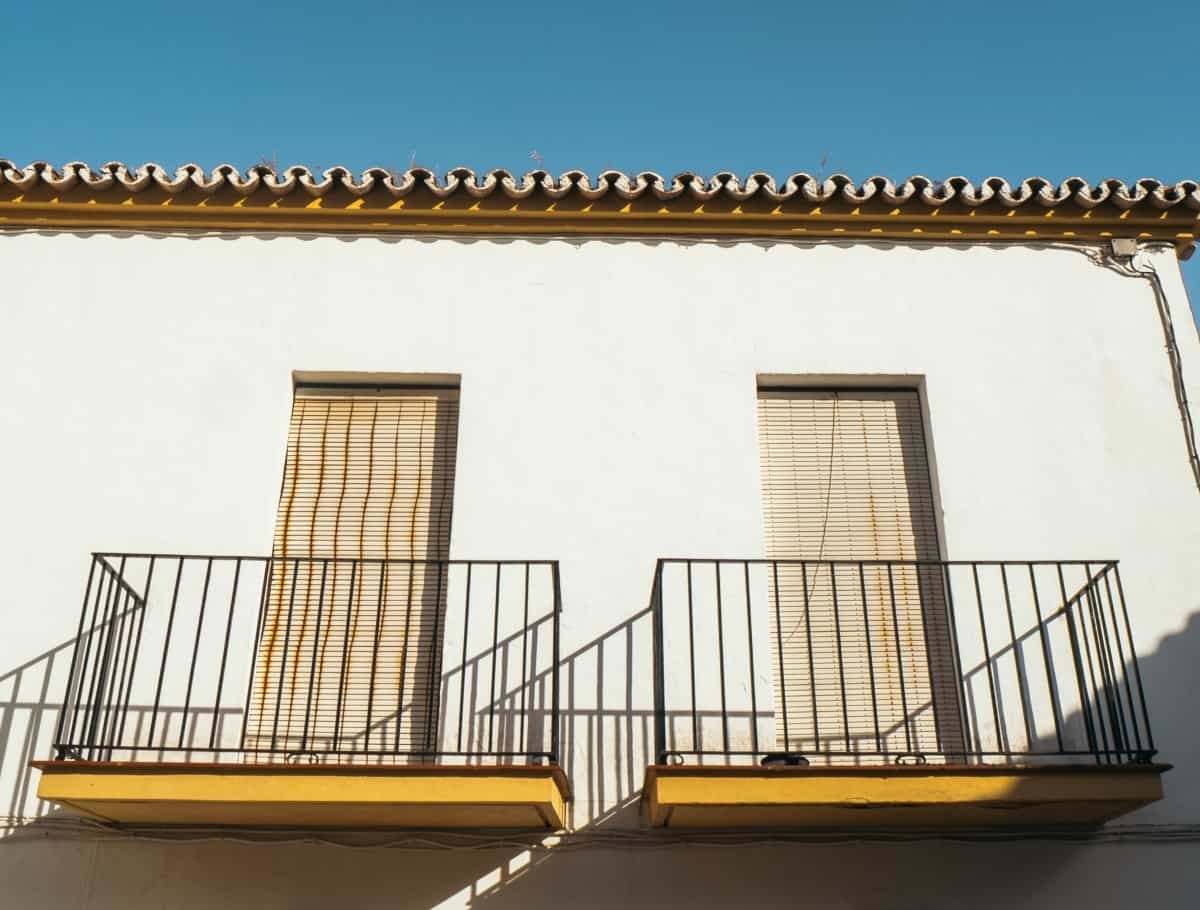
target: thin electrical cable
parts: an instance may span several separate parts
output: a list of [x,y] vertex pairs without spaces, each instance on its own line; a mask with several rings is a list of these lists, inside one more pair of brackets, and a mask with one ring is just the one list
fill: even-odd
[[412,830],[361,829],[325,830],[275,828],[153,827],[118,827],[86,819],[21,819],[9,817],[0,829],[7,832],[6,839],[64,839],[99,842],[130,841],[180,845],[210,842],[249,845],[307,844],[352,849],[396,849],[422,851],[478,852],[507,849],[552,852],[601,849],[673,850],[691,847],[757,847],[801,844],[819,846],[945,842],[960,843],[995,843],[1037,842],[1094,845],[1125,843],[1200,843],[1200,823],[1107,826],[1099,829],[1050,829],[1030,828],[922,830],[882,829],[871,831],[781,831],[772,829],[725,832],[664,832],[648,829],[509,832],[505,834]]
[[[833,469],[835,461],[835,450],[838,426],[838,393],[834,390],[831,423],[830,448],[825,495],[822,531],[816,559],[820,561],[824,559],[824,549],[831,510],[831,499],[833,480]],[[811,587],[806,588],[804,603],[809,603],[816,588],[816,578],[817,572],[813,572],[814,576]],[[789,644],[802,626],[798,618],[784,642]],[[805,623],[810,621],[806,610]],[[830,566],[830,573],[834,572],[836,567]]]
[[1159,274],[1151,263],[1145,268],[1139,268],[1136,263],[1136,254],[1128,257],[1123,263],[1112,253],[1101,252],[1099,257],[1090,257],[1099,264],[1123,276],[1140,278],[1150,282],[1164,336],[1164,344],[1171,370],[1173,390],[1180,413],[1190,467],[1199,492],[1200,490],[1200,450],[1197,443],[1195,426],[1183,374],[1182,360],[1177,341],[1169,303]]

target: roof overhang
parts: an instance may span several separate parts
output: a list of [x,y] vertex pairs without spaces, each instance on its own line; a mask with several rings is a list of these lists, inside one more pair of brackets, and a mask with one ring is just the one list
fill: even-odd
[[622,236],[626,237],[831,238],[922,241],[1095,242],[1117,237],[1172,243],[1183,255],[1200,235],[1200,184],[1190,180],[1171,185],[1144,179],[1129,185],[1111,179],[1093,186],[1075,177],[1056,185],[1036,177],[1013,186],[996,177],[974,184],[961,177],[936,182],[919,176],[898,184],[876,176],[858,185],[843,175],[820,179],[799,173],[780,183],[763,174],[665,177],[605,172],[594,178],[572,171],[557,177],[538,171],[517,178],[502,170],[480,175],[460,168],[439,176],[419,167],[399,174],[372,168],[357,176],[340,167],[318,175],[299,167],[278,172],[259,166],[242,173],[227,165],[208,172],[192,164],[172,172],[151,163],[135,170],[114,162],[97,170],[75,162],[58,171],[41,161],[23,168],[0,159],[0,229],[175,231],[183,230],[335,234]]

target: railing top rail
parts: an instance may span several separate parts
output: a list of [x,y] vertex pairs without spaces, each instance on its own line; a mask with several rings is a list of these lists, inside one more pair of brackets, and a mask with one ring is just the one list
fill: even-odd
[[769,565],[775,564],[836,565],[865,565],[996,566],[1090,566],[1101,568],[1119,564],[1119,559],[1022,559],[982,560],[960,559],[951,560],[931,559],[832,558],[826,559],[752,557],[747,558],[725,557],[674,557],[658,557],[658,564],[678,564]]
[[375,564],[380,563],[395,564],[480,565],[558,566],[559,560],[548,559],[402,558],[310,556],[304,555],[171,553],[93,551],[91,555],[100,559],[124,558],[131,559],[187,559],[198,560],[260,562],[299,562],[360,563]]

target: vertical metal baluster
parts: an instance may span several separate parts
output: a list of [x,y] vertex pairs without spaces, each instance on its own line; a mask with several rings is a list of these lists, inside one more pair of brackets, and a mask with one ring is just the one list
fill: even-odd
[[884,751],[880,728],[877,700],[877,690],[869,614],[865,581],[865,572],[863,562],[859,560],[858,569],[863,607],[864,625],[867,652],[869,676],[876,748],[878,752],[886,757],[887,753]]
[[721,695],[721,710],[724,753],[728,754],[730,750],[729,739],[725,663],[725,654],[723,636],[723,611],[720,566],[720,561],[715,559],[714,564],[716,587],[716,599],[719,665],[719,676]]
[[73,710],[72,703],[75,698],[76,676],[80,646],[87,614],[88,603],[90,599],[98,559],[93,553],[89,571],[85,594],[82,603],[76,637],[73,644],[71,660],[68,671],[66,692],[56,725],[53,745],[55,758],[61,760],[66,757],[64,738],[64,730],[68,711]]
[[663,612],[663,560],[659,559],[656,564],[651,601],[654,661],[653,666],[654,712],[654,761],[659,764],[665,763],[667,746],[666,731],[665,680],[664,668],[665,660]]
[[[263,577],[260,591],[259,608],[250,666],[248,672],[239,750],[245,751],[246,739],[250,716],[250,706],[262,637],[265,628],[266,614],[269,603],[275,561],[274,557],[268,557],[263,564]],[[269,666],[264,669],[264,692],[266,687],[266,678],[270,670]],[[262,719],[260,710],[258,718],[258,730],[261,734]],[[280,564],[286,568],[286,561]]]
[[[114,742],[122,707],[120,699],[125,689],[126,677],[128,673],[135,621],[132,615],[133,609],[129,604],[137,598],[128,586],[125,593],[124,604],[118,616],[119,623],[116,638],[116,651],[113,657],[113,671],[110,677],[105,720],[101,732],[101,745],[107,747],[102,753],[106,760],[111,760]],[[119,675],[116,671],[116,666],[119,661],[121,667]]]
[[[427,758],[437,760],[438,754],[437,718],[435,712],[438,706],[442,660],[441,639],[443,618],[448,615],[448,603],[443,604],[443,574],[448,589],[449,559],[439,559],[434,562],[436,569],[436,586],[433,635],[429,677],[427,684],[427,689],[424,731],[424,748]],[[465,684],[465,667],[463,680]]]
[[234,576],[232,582],[230,599],[222,651],[222,655],[214,701],[213,718],[210,733],[209,751],[213,751],[216,747],[216,739],[220,718],[220,704],[231,636],[232,625],[239,582],[242,560],[239,556],[235,561]]
[[112,701],[114,684],[121,653],[121,638],[124,634],[125,624],[125,615],[129,609],[129,602],[134,593],[131,587],[125,579],[128,556],[122,556],[119,565],[117,580],[118,590],[114,599],[105,656],[102,665],[103,676],[101,686],[107,685],[107,690],[101,701],[103,713],[97,715],[98,727],[96,733],[97,756],[103,755],[103,748],[106,744],[106,731],[110,724],[110,719],[116,710]]
[[[339,670],[338,693],[335,709],[334,728],[330,750],[336,754],[343,752],[342,727],[345,716],[346,675],[348,671],[350,630],[354,601],[354,595],[360,567],[363,563],[356,559],[351,561],[351,573],[346,606],[346,619],[343,632],[343,646]],[[335,580],[337,572],[335,565]]]
[[[178,557],[176,574],[169,613],[158,677],[155,698],[150,721],[147,739],[147,746],[152,748],[154,744],[154,733],[159,709],[161,702],[161,696],[176,612],[180,585],[184,567],[184,557]],[[166,734],[164,730],[164,742]]]
[[[293,558],[293,576],[290,586],[286,619],[284,644],[281,654],[279,674],[279,682],[272,725],[272,732],[269,751],[275,754],[278,741],[278,727],[286,676],[288,652],[290,648],[290,636],[300,559]],[[311,564],[306,560],[306,566]],[[267,672],[271,672],[268,665]]]
[[[368,703],[367,709],[365,750],[369,754],[371,750],[371,734],[373,719],[373,709],[379,650],[381,636],[384,607],[384,592],[389,564],[382,560],[379,564],[379,577],[370,673],[369,678]],[[386,719],[380,727],[381,752],[386,750]]]
[[[947,600],[947,612],[950,624],[952,652],[957,675],[956,696],[959,700],[959,712],[963,725],[964,749],[969,751],[971,747],[970,709],[966,702],[965,677],[962,666],[960,647],[949,562],[943,562],[941,566]],[[975,743],[982,751],[982,741]]]
[[[893,564],[889,561],[886,565],[891,611],[893,619],[893,628],[900,679],[900,691],[904,723],[904,728],[906,751],[910,753],[914,751],[912,742],[911,717],[909,711],[907,699],[907,687],[904,674],[904,667],[895,592],[893,570]],[[931,686],[931,699],[933,690]]]
[[494,612],[493,629],[493,642],[491,652],[491,677],[489,695],[488,744],[487,750],[490,755],[494,750],[494,725],[496,702],[495,689],[496,681],[500,600],[501,564],[497,561],[495,568]]
[[686,562],[687,595],[689,626],[689,660],[692,726],[693,730],[693,752],[698,753],[703,752],[703,743],[699,716],[697,706],[694,613],[693,584],[693,573],[692,562],[689,558]]
[[1089,748],[1096,760],[1097,764],[1101,763],[1098,743],[1091,715],[1090,699],[1086,688],[1077,632],[1071,610],[1071,604],[1067,596],[1061,561],[1056,566],[1065,617],[1068,629],[1073,661],[1076,673],[1077,687],[1080,697],[1081,711],[1087,734]]
[[[401,649],[397,695],[397,704],[394,749],[397,754],[400,750],[401,728],[404,709],[403,701],[410,653],[411,618],[416,564],[410,561],[406,564],[408,572],[405,620]],[[422,747],[424,751],[428,750],[429,734],[428,726],[424,732]],[[429,668],[431,676],[436,675],[434,667],[435,659],[431,652]],[[435,617],[440,608],[440,603],[435,606]],[[418,648],[418,658],[412,658],[412,663],[417,663],[419,656]],[[431,644],[431,651],[436,648],[436,644]]]
[[[312,703],[315,685],[317,656],[321,641],[321,628],[329,562],[327,558],[322,560],[322,573],[319,587],[318,606],[314,630],[308,687],[300,747],[301,752],[307,752],[309,724],[312,712]],[[335,751],[338,743],[334,743]]]
[[[101,561],[101,577],[96,586],[96,596],[91,607],[91,623],[88,629],[88,640],[84,648],[83,659],[79,665],[79,689],[76,695],[76,708],[71,717],[71,733],[68,737],[79,749],[79,756],[83,755],[84,742],[88,736],[88,713],[91,709],[91,690],[95,685],[95,677],[89,668],[95,662],[92,658],[92,645],[100,649],[100,638],[104,627],[101,606],[103,600],[104,610],[108,610],[108,599],[113,586],[113,570],[102,557]],[[76,724],[80,719],[82,713],[82,725],[79,730],[79,737],[76,741]]]
[[[1077,597],[1079,607],[1081,631],[1087,663],[1087,676],[1091,683],[1096,712],[1100,722],[1104,749],[1104,762],[1113,763],[1115,752],[1120,746],[1120,733],[1111,710],[1111,694],[1100,630],[1098,628],[1093,596],[1093,582],[1089,565],[1084,563],[1085,582]],[[1094,661],[1091,647],[1095,644],[1095,656]],[[1097,684],[1097,671],[1100,675]],[[1091,634],[1089,639],[1089,624]]]
[[1016,631],[1010,592],[1005,563],[1000,563],[999,568],[1002,585],[1013,656],[1014,667],[1021,699],[1021,711],[1026,734],[1026,752],[1029,752],[1035,741],[1031,716],[1032,710],[1019,640]]
[[457,752],[461,753],[463,749],[462,741],[463,737],[463,724],[465,717],[465,694],[467,683],[467,660],[468,638],[472,575],[473,563],[467,562],[466,570],[462,654],[460,665],[462,669],[462,677],[460,681],[460,692],[459,713],[457,729]]
[[[911,566],[916,584],[918,613],[921,626],[922,643],[925,654],[927,679],[930,695],[930,706],[933,713],[935,745],[938,754],[948,758],[946,746],[946,731],[941,721],[945,714],[943,700],[939,695],[939,679],[934,677],[943,662],[940,656],[935,662],[934,645],[937,639],[930,635],[928,601],[937,601],[936,594],[937,587],[945,585],[941,563],[932,566],[918,561]],[[960,675],[953,689],[955,699],[954,712],[962,720],[962,701],[960,694],[962,684]],[[924,753],[918,729],[915,734],[918,755]],[[936,586],[929,582],[929,571],[935,571],[938,577]],[[893,583],[893,564],[888,562],[889,584]],[[951,657],[957,654],[957,641],[951,643]],[[962,747],[967,748],[965,739]],[[891,593],[894,598],[894,585]],[[945,672],[941,674],[944,680]]]
[[751,740],[754,759],[758,757],[759,749],[757,726],[757,710],[756,677],[754,658],[754,650],[750,582],[749,575],[749,561],[743,561],[743,567],[747,628],[747,638],[750,680],[751,714]]
[[[775,597],[776,630],[777,646],[777,660],[779,672],[779,693],[781,700],[781,706],[783,725],[783,750],[788,753],[791,749],[787,701],[787,690],[783,649],[781,607],[778,573],[778,560],[772,560],[773,586]],[[805,566],[802,562],[802,571]],[[807,593],[805,599],[807,604]]]
[[1129,670],[1121,640],[1121,633],[1116,612],[1111,583],[1109,576],[1115,564],[1109,563],[1104,568],[1102,574],[1109,607],[1109,614],[1112,621],[1113,635],[1116,644],[1120,667],[1121,676],[1124,682],[1131,726],[1133,730],[1135,753],[1130,757],[1136,759],[1136,752],[1142,751],[1142,741],[1134,702]]
[[100,700],[101,710],[97,713],[96,720],[95,745],[97,758],[102,759],[108,744],[108,731],[116,710],[112,702],[112,696],[117,678],[117,667],[120,662],[121,650],[121,640],[125,632],[125,614],[128,609],[129,591],[122,585],[115,600],[103,667]]
[[523,744],[525,751],[529,752],[529,744],[526,740],[526,725],[527,691],[532,682],[532,672],[527,669],[527,641],[529,625],[529,599],[530,565],[527,561],[524,565],[523,609],[521,664],[521,676],[519,731],[518,743]]
[[1085,562],[1085,571],[1088,578],[1087,588],[1089,609],[1101,675],[1103,681],[1115,754],[1110,756],[1111,760],[1117,761],[1127,752],[1126,745],[1129,741],[1128,731],[1120,704],[1116,674],[1112,659],[1112,646],[1100,604],[1099,577],[1093,577],[1090,564]]
[[[1072,601],[1078,608],[1078,633],[1083,649],[1081,656],[1083,662],[1085,686],[1091,684],[1087,694],[1081,693],[1081,701],[1085,709],[1090,705],[1096,714],[1092,724],[1099,734],[1099,743],[1096,755],[1097,762],[1111,763],[1110,733],[1102,701],[1104,697],[1102,690],[1103,676],[1101,672],[1101,684],[1097,685],[1096,670],[1096,662],[1093,658],[1091,644],[1089,637],[1089,611],[1084,599],[1088,592],[1090,573],[1084,568],[1084,583]],[[1069,625],[1072,619],[1069,608],[1067,614]],[[1095,638],[1094,627],[1091,632],[1091,639]],[[1116,731],[1111,731],[1114,739]],[[1075,627],[1071,625],[1072,631],[1076,631]]]
[[[804,618],[807,649],[807,659],[810,682],[810,696],[814,733],[814,748],[817,752],[821,750],[817,688],[815,677],[815,663],[811,622],[810,596],[808,582],[807,563],[801,562],[802,597],[804,612]],[[785,751],[791,751],[790,744]],[[815,570],[819,573],[819,564]],[[781,669],[781,682],[783,677]]]
[[[89,670],[93,641],[99,636],[101,614],[100,605],[102,600],[107,604],[113,582],[113,572],[105,560],[99,559],[101,570],[100,577],[96,586],[91,615],[83,657],[79,666],[79,679],[71,719],[71,723],[67,738],[81,755],[88,722],[87,714],[90,709],[90,701],[85,701],[85,688],[89,693],[94,684],[94,679]],[[80,740],[76,741],[76,725],[79,721],[82,711],[82,727],[79,734]],[[95,641],[96,648],[99,649],[99,642]]]
[[1112,566],[1121,605],[1121,611],[1125,627],[1127,640],[1130,648],[1130,658],[1136,682],[1143,721],[1146,730],[1147,742],[1147,749],[1151,757],[1155,754],[1156,749],[1150,724],[1142,680],[1130,623],[1129,616],[1118,564],[1114,562]]
[[[401,719],[404,715],[404,684],[408,675],[408,640],[412,626],[413,606],[413,581],[416,571],[416,564],[411,562],[408,565],[408,598],[404,607],[404,635],[400,648],[400,680],[396,692],[396,752],[400,752],[400,729]],[[425,740],[421,745],[422,752],[428,749],[428,713],[432,708],[432,702],[426,700],[426,709]],[[433,654],[430,653],[430,674],[435,675]],[[434,621],[436,621],[437,613],[443,607],[439,602],[434,608]],[[413,658],[413,664],[419,659]],[[431,649],[437,647],[435,642]],[[412,722],[415,727],[415,717]]]
[[[92,668],[92,684],[89,690],[89,704],[85,722],[84,735],[89,760],[93,758],[96,744],[95,739],[99,717],[103,710],[103,695],[106,673],[106,666],[111,645],[113,622],[120,599],[121,576],[120,571],[115,571],[106,598],[102,621],[103,634],[102,643],[98,642]],[[125,558],[120,562],[123,571]]]
[[112,649],[106,662],[105,677],[106,690],[102,698],[103,712],[99,719],[95,745],[97,760],[104,761],[111,752],[112,737],[120,712],[120,705],[114,699],[114,695],[119,698],[124,686],[124,666],[128,660],[128,646],[122,643],[127,640],[132,629],[132,621],[126,624],[126,618],[131,609],[129,605],[131,593],[127,586],[123,586],[119,595],[120,603],[114,610],[113,623],[115,631],[112,637]]
[[855,750],[851,740],[851,731],[848,713],[848,700],[845,677],[839,602],[836,580],[836,563],[830,561],[829,565],[833,610],[835,625],[835,638],[837,646],[837,655],[842,711],[844,725],[843,729],[846,752],[852,754]]
[[[1078,606],[1081,639],[1083,644],[1085,660],[1086,678],[1090,684],[1092,697],[1097,721],[1097,728],[1101,731],[1102,758],[1105,763],[1112,763],[1112,750],[1117,744],[1117,730],[1109,728],[1110,718],[1106,716],[1105,705],[1108,697],[1104,678],[1103,659],[1099,649],[1099,642],[1094,623],[1094,617],[1091,613],[1088,582],[1086,580],[1075,601]],[[1094,658],[1092,651],[1092,642],[1096,643],[1097,650]],[[1096,681],[1099,670],[1099,682]],[[1085,569],[1085,579],[1088,574]]]
[[994,671],[992,665],[992,655],[987,633],[985,612],[983,608],[981,590],[978,572],[978,563],[972,562],[971,567],[977,606],[977,611],[980,623],[981,641],[983,646],[985,666],[987,673],[991,698],[993,718],[996,732],[997,748],[1007,756],[1011,756],[1006,734],[1001,721],[999,705],[999,696],[996,686]]
[[[190,708],[190,699],[192,692],[199,647],[201,638],[208,594],[211,578],[213,560],[209,558],[207,563],[193,649],[184,704],[181,719],[181,728],[179,740],[179,748],[183,749],[188,722],[188,715]],[[193,731],[196,726],[193,722]]]
[[[122,702],[123,706],[117,736],[117,741],[122,742],[133,690],[133,681],[137,671],[140,648],[142,640],[145,616],[149,608],[149,595],[157,557],[152,555],[149,559],[146,580],[140,602],[136,636],[131,659],[131,665]],[[130,759],[135,761],[137,747],[135,743],[131,751]]]
[[561,579],[558,562],[553,562],[552,567],[552,577],[554,585],[554,608],[552,624],[552,659],[553,663],[552,680],[552,688],[551,761],[558,765],[560,761],[560,689],[559,682],[560,660],[560,620],[562,609]]
[[1050,654],[1048,637],[1040,606],[1040,599],[1038,594],[1034,567],[1032,563],[1027,563],[1031,588],[1038,628],[1041,640],[1048,688],[1051,700],[1056,740],[1059,754],[1064,751],[1064,744],[1062,736],[1060,719],[1062,712],[1053,664]]

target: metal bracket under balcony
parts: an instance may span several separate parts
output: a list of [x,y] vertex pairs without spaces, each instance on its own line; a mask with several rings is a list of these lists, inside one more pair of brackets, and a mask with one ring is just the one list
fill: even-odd
[[1114,561],[1046,562],[660,559],[651,592],[655,639],[655,762],[647,770],[642,806],[648,824],[681,828],[1095,826],[1161,798],[1163,765],[1153,764],[1155,752],[1118,567]]
[[42,771],[38,796],[95,818],[121,824],[321,827],[562,828],[571,788],[559,764],[558,629],[561,600],[557,563],[546,561],[395,560],[99,554],[93,558],[53,760],[34,764]]

